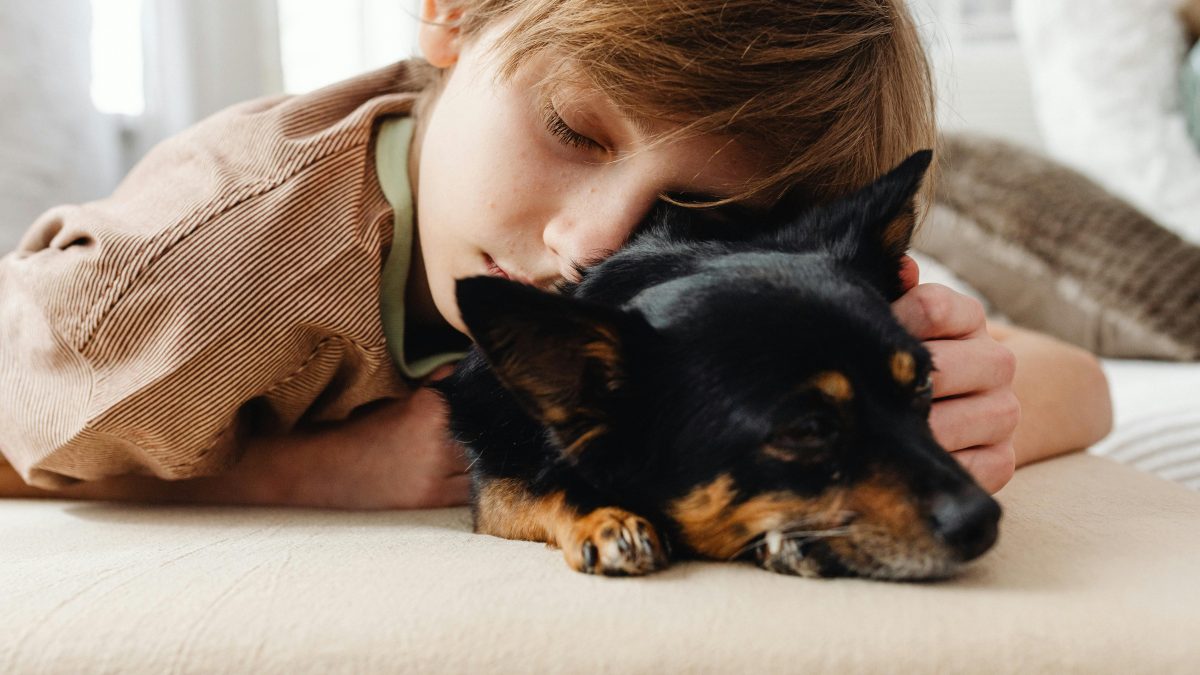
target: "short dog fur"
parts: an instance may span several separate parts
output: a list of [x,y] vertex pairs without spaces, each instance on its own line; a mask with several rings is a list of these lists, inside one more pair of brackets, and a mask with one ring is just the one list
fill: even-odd
[[931,402],[931,356],[897,321],[888,305],[902,293],[899,270],[914,228],[914,196],[932,158],[926,150],[850,197],[774,223],[718,226],[701,222],[679,209],[664,212],[621,251],[585,271],[580,282],[555,295],[498,278],[478,277],[458,281],[458,305],[477,345],[449,377],[435,385],[449,400],[452,434],[466,447],[472,471],[475,527],[478,533],[557,544],[571,568],[588,574],[639,575],[662,569],[672,559],[751,560],[771,571],[812,577],[857,576],[885,579],[922,579],[948,576],[990,548],[996,539],[1001,509],[933,438],[927,420]]

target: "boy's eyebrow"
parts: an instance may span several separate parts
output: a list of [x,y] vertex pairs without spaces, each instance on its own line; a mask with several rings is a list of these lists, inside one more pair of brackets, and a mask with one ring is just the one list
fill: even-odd
[[644,139],[656,135],[656,131],[647,120],[640,116],[634,115],[624,110],[620,110],[621,117],[636,131],[641,139]]

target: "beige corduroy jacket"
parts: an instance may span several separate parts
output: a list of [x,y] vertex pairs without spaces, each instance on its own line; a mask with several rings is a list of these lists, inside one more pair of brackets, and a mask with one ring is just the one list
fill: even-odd
[[378,185],[372,148],[379,119],[409,112],[429,72],[417,64],[402,63],[304,95],[256,100],[223,111],[157,146],[106,200],[51,209],[31,227],[16,250],[0,260],[0,451],[28,483],[47,489],[131,472],[178,479],[217,473],[236,461],[239,442],[246,434],[284,432],[300,422],[339,420],[364,403],[412,391],[390,358],[380,320],[380,275],[392,238],[392,211]]

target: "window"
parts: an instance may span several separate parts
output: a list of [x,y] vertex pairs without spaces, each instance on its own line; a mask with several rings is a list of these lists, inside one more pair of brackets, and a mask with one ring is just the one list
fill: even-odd
[[1015,37],[1012,15],[1012,0],[961,0],[964,39],[973,40],[1009,40]]
[[92,29],[91,34],[91,97],[97,109],[104,113],[130,115],[140,115],[145,107],[143,71],[142,34],[142,18],[143,0],[91,0]]
[[411,56],[416,53],[416,41],[418,8],[416,0],[277,0],[278,8],[281,63],[285,90],[292,93],[305,92]]

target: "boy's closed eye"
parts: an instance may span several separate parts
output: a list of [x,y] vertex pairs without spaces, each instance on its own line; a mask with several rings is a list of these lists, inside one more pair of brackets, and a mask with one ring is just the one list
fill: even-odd
[[[704,205],[721,201],[719,196],[690,192],[677,192],[663,195],[663,201],[697,209],[700,218],[709,223],[723,225],[733,225],[750,222],[764,215],[758,210],[745,204],[734,203],[711,207]],[[574,128],[564,118],[556,106],[553,98],[548,96],[542,101],[541,110],[542,121],[547,131],[560,143],[569,148],[590,153],[612,153],[611,148]]]
[[541,109],[542,118],[548,132],[564,145],[570,148],[582,150],[607,152],[608,148],[595,140],[577,131],[566,122],[556,108],[552,99],[548,98],[543,102]]

